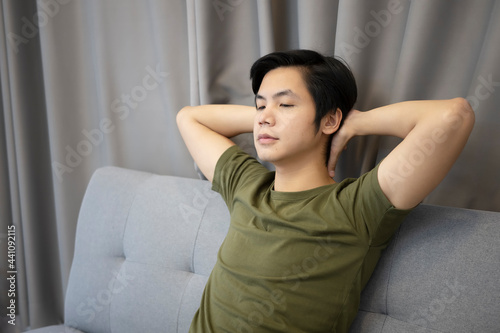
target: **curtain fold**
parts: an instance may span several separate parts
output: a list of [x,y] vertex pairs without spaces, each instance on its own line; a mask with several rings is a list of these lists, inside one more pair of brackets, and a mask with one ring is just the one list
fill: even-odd
[[[3,1],[2,6],[4,36],[8,37],[2,41],[2,83],[3,111],[7,156],[2,157],[2,167],[8,170],[1,175],[8,178],[2,180],[2,184],[6,184],[10,190],[10,199],[6,202],[2,202],[2,208],[10,204],[9,210],[12,215],[2,222],[2,233],[7,230],[7,225],[13,225],[15,229],[16,252],[15,257],[15,268],[9,265],[2,268],[2,274],[16,270],[16,300],[16,308],[20,315],[16,322],[20,327],[33,323],[37,325],[46,325],[62,319],[62,303],[63,288],[59,257],[60,251],[55,214],[55,199],[52,183],[52,173],[50,161],[50,147],[45,104],[45,94],[38,25],[43,22],[43,17],[37,16],[37,4],[33,1],[23,1],[19,2]],[[2,264],[7,256],[2,252]],[[21,17],[22,26],[15,21]]]
[[257,9],[256,16],[256,20],[258,32],[258,40],[259,52],[259,56],[261,56],[272,52],[275,50],[274,45],[274,36],[268,32],[272,30],[272,24],[273,24],[270,0],[256,0],[256,5]]
[[[0,124],[0,219],[0,288],[6,287],[7,230],[10,225],[16,226],[18,328],[37,327],[63,321],[63,301],[73,255],[74,237],[80,204],[90,177],[99,166],[111,165],[157,173],[188,177],[198,177],[192,161],[176,127],[175,115],[183,106],[210,103],[254,104],[249,77],[250,66],[258,57],[276,50],[307,48],[342,57],[354,72],[359,88],[357,108],[362,110],[409,99],[436,99],[460,96],[467,98],[475,110],[476,124],[468,144],[450,174],[424,202],[432,204],[500,211],[500,182],[496,172],[500,167],[499,131],[500,79],[500,20],[500,3],[494,0],[463,1],[425,0],[338,0],[186,0],[164,1],[106,0],[2,0],[0,10],[0,70],[2,98]],[[357,177],[383,159],[401,140],[383,137],[361,137],[353,139],[339,161],[336,178]],[[255,153],[250,134],[235,139],[248,152]],[[4,307],[9,300],[2,293],[0,306]]]

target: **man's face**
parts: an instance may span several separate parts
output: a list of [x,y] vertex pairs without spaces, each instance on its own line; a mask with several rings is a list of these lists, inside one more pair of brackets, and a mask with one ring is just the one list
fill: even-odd
[[299,68],[293,67],[281,67],[270,71],[264,77],[256,97],[256,104],[257,110],[254,123],[254,139],[257,152],[261,160],[270,162],[277,166],[290,166],[295,163],[302,164],[318,158],[322,158],[321,131],[317,131],[314,123],[315,115],[315,103],[307,88]]

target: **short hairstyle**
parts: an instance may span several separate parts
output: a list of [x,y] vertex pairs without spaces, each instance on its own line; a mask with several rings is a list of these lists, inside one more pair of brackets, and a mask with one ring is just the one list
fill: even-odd
[[[318,131],[322,118],[328,114],[328,112],[340,109],[342,113],[341,127],[347,114],[353,107],[357,98],[357,88],[354,76],[345,62],[339,58],[322,55],[315,51],[309,50],[292,50],[283,52],[274,52],[266,55],[258,59],[252,66],[250,72],[250,77],[254,94],[257,94],[264,77],[269,71],[281,67],[297,67],[302,70],[304,81],[309,92],[314,100],[316,112],[315,120],[316,130]],[[328,162],[330,151],[327,146],[326,158],[326,162]]]

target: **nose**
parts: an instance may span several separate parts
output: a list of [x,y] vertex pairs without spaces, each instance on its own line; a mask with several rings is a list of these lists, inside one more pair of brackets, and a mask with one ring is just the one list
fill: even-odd
[[269,106],[260,112],[258,120],[260,126],[268,125],[269,126],[273,126],[275,122],[274,113],[271,107]]

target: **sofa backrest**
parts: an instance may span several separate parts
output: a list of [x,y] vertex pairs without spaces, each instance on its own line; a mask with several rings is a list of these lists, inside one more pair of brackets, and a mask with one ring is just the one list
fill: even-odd
[[193,316],[199,305],[203,289],[216,259],[216,253],[227,231],[229,218],[226,206],[217,193],[211,191],[209,182],[200,180],[156,175],[113,167],[105,167],[96,171],[89,184],[81,206],[76,233],[75,250],[66,296],[65,309],[65,323],[86,332],[187,332]]
[[[216,259],[216,255],[228,229],[229,217],[226,206],[218,194],[210,190],[210,183],[200,180],[158,175],[106,166],[96,171],[90,182],[82,204],[78,222],[74,257],[65,301],[65,323],[86,332],[187,332],[192,318],[199,305],[203,289]],[[411,213],[395,236],[363,293],[359,313],[350,332],[499,332],[500,325],[500,213],[421,205]]]
[[362,294],[360,309],[350,332],[426,332],[430,333],[443,332],[487,332],[491,333],[500,332],[500,213],[427,205],[421,204],[406,218],[381,258],[375,271]]

